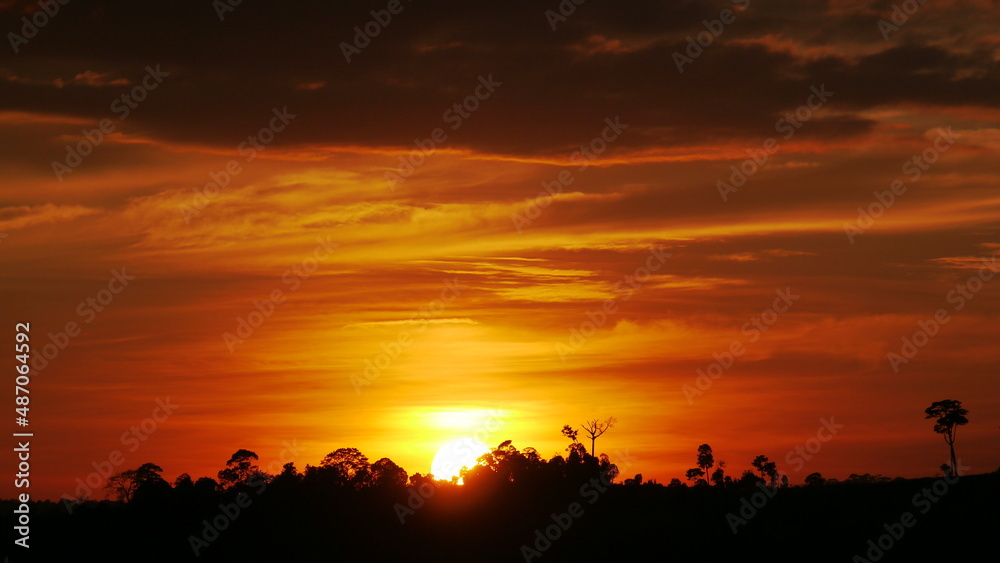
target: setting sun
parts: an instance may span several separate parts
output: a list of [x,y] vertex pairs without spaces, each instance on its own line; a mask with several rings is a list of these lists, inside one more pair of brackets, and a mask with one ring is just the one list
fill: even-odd
[[440,479],[451,480],[460,475],[460,470],[464,467],[470,467],[476,464],[477,459],[482,455],[490,451],[486,445],[472,438],[463,438],[453,440],[443,445],[436,455],[432,463],[431,471],[435,478]]
[[63,560],[85,549],[113,559],[179,562],[337,559],[383,561],[769,561],[979,560],[1000,522],[1000,342],[1000,0],[774,0],[427,2],[0,0],[0,166],[0,356],[7,366],[7,439],[0,499],[14,543],[9,560]]

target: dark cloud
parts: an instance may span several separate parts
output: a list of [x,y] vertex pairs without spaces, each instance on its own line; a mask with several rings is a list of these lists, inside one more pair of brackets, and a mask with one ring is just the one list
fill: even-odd
[[[671,55],[687,49],[687,38],[704,30],[703,22],[734,4],[705,2],[615,4],[588,1],[552,31],[543,12],[559,5],[524,1],[500,5],[447,2],[430,5],[404,2],[402,11],[348,65],[339,46],[371,19],[370,10],[384,8],[380,2],[349,5],[299,1],[272,5],[240,4],[220,22],[210,2],[195,6],[168,2],[68,4],[16,54],[7,50],[0,59],[4,72],[33,77],[35,83],[0,82],[2,109],[63,113],[99,119],[110,115],[109,105],[130,87],[52,84],[88,71],[140,81],[147,65],[161,65],[171,76],[138,107],[122,128],[151,137],[228,146],[257,130],[272,108],[285,106],[302,117],[279,142],[404,146],[442,126],[449,134],[448,145],[504,154],[560,153],[593,137],[602,119],[620,114],[635,127],[614,149],[688,145],[725,138],[757,138],[773,126],[776,116],[803,103],[811,86],[825,84],[837,93],[835,106],[858,111],[883,104],[905,103],[997,105],[998,81],[994,62],[982,52],[960,52],[925,41],[897,46],[885,44],[873,23],[864,56],[851,52],[860,38],[845,33],[856,13],[819,18],[817,6],[783,2],[774,7],[754,2],[679,74]],[[491,76],[503,85],[453,132],[443,113],[475,91],[479,76]],[[872,124],[860,116],[845,115],[810,128],[809,134],[830,137],[865,134]],[[784,37],[794,46],[784,50],[744,41],[770,35]],[[615,40],[617,48],[587,55],[573,47]],[[7,12],[0,20],[0,29],[18,30],[21,12]],[[833,51],[821,57],[800,51],[825,40]]]

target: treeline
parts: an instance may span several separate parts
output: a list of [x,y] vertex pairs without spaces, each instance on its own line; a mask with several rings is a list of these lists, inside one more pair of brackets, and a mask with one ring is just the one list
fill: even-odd
[[[153,462],[109,476],[105,488],[109,496],[124,502],[155,502],[169,498],[209,499],[224,493],[258,493],[268,488],[288,489],[297,488],[314,492],[325,490],[366,490],[399,491],[409,487],[458,485],[458,476],[449,481],[418,473],[410,475],[389,458],[381,458],[373,463],[357,448],[340,448],[326,455],[318,466],[307,465],[301,473],[292,462],[285,463],[278,474],[272,476],[257,465],[260,456],[246,448],[237,450],[218,473],[217,478],[201,477],[195,480],[187,473],[180,475],[171,485],[162,475],[163,469]],[[619,474],[618,466],[612,462],[607,454],[592,457],[581,444],[570,445],[568,456],[556,455],[547,460],[529,447],[520,452],[509,439],[481,457],[477,465],[462,469],[460,478],[466,489],[491,489],[504,486],[545,487],[563,484],[580,484],[594,478],[613,483]],[[88,498],[64,498],[63,503],[69,512]]]
[[[270,473],[261,469],[256,452],[239,448],[214,477],[181,475],[170,484],[154,462],[107,476],[106,492],[117,500],[68,499],[30,503],[32,556],[37,560],[59,560],[88,554],[109,561],[265,561],[311,558],[381,561],[562,561],[629,560],[722,561],[730,560],[887,562],[937,559],[975,559],[1000,523],[996,507],[1000,494],[1000,473],[966,476],[954,457],[941,467],[944,477],[911,480],[856,473],[839,482],[812,472],[796,487],[776,462],[761,454],[749,461],[749,468],[732,473],[707,443],[698,447],[691,470],[663,485],[633,472],[638,461],[620,452],[595,455],[595,443],[616,421],[587,421],[579,431],[565,425],[562,433],[571,441],[565,453],[546,459],[531,447],[520,450],[507,440],[479,458],[478,464],[461,471],[462,485],[418,473],[411,475],[387,457],[372,462],[356,448],[340,448],[301,470],[291,461]],[[927,416],[937,418],[935,433],[944,434],[953,455],[954,428],[965,420],[956,401],[944,401],[945,415],[927,408]],[[798,473],[808,456],[784,460]],[[806,441],[803,452],[814,455],[819,446]],[[589,454],[577,434],[590,444]]]
[[[257,464],[259,457],[254,451],[238,449],[214,478],[202,476],[195,481],[187,472],[177,477],[171,485],[163,477],[161,467],[151,462],[110,476],[105,486],[108,495],[125,502],[152,502],[169,497],[210,499],[227,492],[261,492],[270,485],[280,488],[301,488],[308,491],[335,490],[400,490],[409,487],[457,485],[458,476],[448,481],[417,473],[411,475],[387,457],[372,462],[356,448],[340,448],[326,455],[318,466],[307,465],[301,473],[292,462],[287,462],[276,476],[265,472]],[[477,465],[462,469],[461,480],[468,489],[493,489],[511,485],[533,488],[583,484],[596,477],[611,484],[619,477],[620,469],[607,454],[590,455],[582,444],[575,442],[568,447],[568,456],[556,455],[546,460],[531,446],[519,451],[509,439],[479,458]],[[727,474],[725,461],[716,462],[711,446],[704,444],[698,447],[695,466],[685,473],[686,483],[675,477],[665,487],[713,487],[747,489],[762,486],[785,488],[790,485],[789,478],[766,455],[757,455],[737,479]],[[865,473],[850,475],[844,483],[888,483],[892,478]],[[644,480],[641,472],[623,480],[623,486],[663,487],[655,480]],[[839,483],[838,479],[827,479],[815,472],[805,476],[804,485],[819,486]],[[72,499],[66,498],[62,500],[69,513],[86,498]]]
[[[905,539],[894,539],[881,562],[952,552],[955,546],[937,543],[942,537],[986,533],[998,524],[994,506],[1000,495],[1000,474],[918,480],[888,480],[882,476],[854,475],[835,487],[814,478],[804,486],[787,486],[774,462],[758,455],[738,478],[727,479],[724,462],[716,462],[708,444],[700,446],[687,484],[675,479],[665,486],[636,474],[620,484],[619,473],[635,462],[620,454],[592,456],[575,441],[566,454],[545,459],[532,448],[518,449],[508,440],[480,458],[479,464],[463,472],[464,486],[419,474],[409,475],[387,457],[371,462],[356,448],[340,448],[300,471],[290,462],[274,475],[261,471],[255,452],[237,449],[214,478],[182,475],[169,484],[156,464],[149,463],[111,477],[107,489],[117,500],[32,503],[32,555],[48,561],[90,553],[110,561],[264,561],[322,557],[374,561],[515,561],[648,560],[651,552],[670,560],[722,561],[738,557],[774,561],[847,561],[870,550],[869,541],[887,543],[886,529],[905,530]],[[918,526],[941,534],[913,533],[899,526],[903,511],[912,511]]]

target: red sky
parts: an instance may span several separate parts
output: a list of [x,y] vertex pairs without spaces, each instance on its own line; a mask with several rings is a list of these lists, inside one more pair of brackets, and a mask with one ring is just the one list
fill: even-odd
[[[271,468],[294,443],[299,470],[339,447],[357,447],[372,460],[388,456],[409,472],[424,472],[444,442],[470,436],[494,446],[507,439],[549,457],[566,448],[561,426],[614,415],[619,423],[597,442],[599,451],[635,459],[627,471],[666,482],[693,466],[698,445],[708,443],[737,477],[757,454],[768,455],[797,483],[814,470],[836,479],[863,472],[910,477],[934,475],[948,450],[922,412],[935,400],[959,399],[971,414],[955,445],[972,474],[1000,467],[997,329],[1000,284],[983,260],[1000,270],[998,41],[994,1],[929,2],[885,38],[877,23],[893,11],[889,1],[774,2],[582,4],[553,30],[544,12],[558,3],[405,5],[349,63],[340,47],[371,19],[370,7],[242,4],[221,20],[211,8],[67,4],[26,43],[0,54],[0,282],[7,339],[17,322],[30,322],[35,357],[72,321],[82,327],[31,379],[32,497],[58,499],[117,449],[125,456],[117,471],[155,461],[170,481],[182,472],[213,477],[237,448],[251,449]],[[736,20],[678,72],[675,56],[727,6]],[[816,436],[824,418],[844,426],[798,471],[785,455]],[[889,358],[942,308],[949,319],[896,370]],[[737,341],[744,352],[697,396],[684,391]],[[18,33],[35,3],[12,1],[0,4],[0,29]],[[139,442],[121,439],[167,399],[178,407]],[[271,296],[270,315],[238,344],[225,337]],[[67,144],[90,153],[59,180],[52,162],[67,164]],[[104,120],[115,128],[91,148],[86,139]],[[752,173],[735,192],[726,188],[736,166]],[[767,312],[782,291],[796,296],[774,316]],[[383,367],[363,386],[367,360]],[[227,185],[204,191],[229,166]],[[121,95],[144,97],[125,113]],[[858,224],[860,206],[880,216]],[[116,270],[135,279],[110,284]],[[553,198],[542,187],[563,182]],[[16,492],[6,479],[0,497]]]

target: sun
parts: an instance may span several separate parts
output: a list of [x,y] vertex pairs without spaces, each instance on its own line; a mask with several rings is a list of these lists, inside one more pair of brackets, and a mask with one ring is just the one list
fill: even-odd
[[477,458],[490,451],[488,447],[480,441],[470,438],[463,438],[450,441],[443,445],[434,457],[431,468],[431,472],[436,479],[450,480],[454,477],[460,476],[460,470],[464,467],[470,467],[476,464]]

